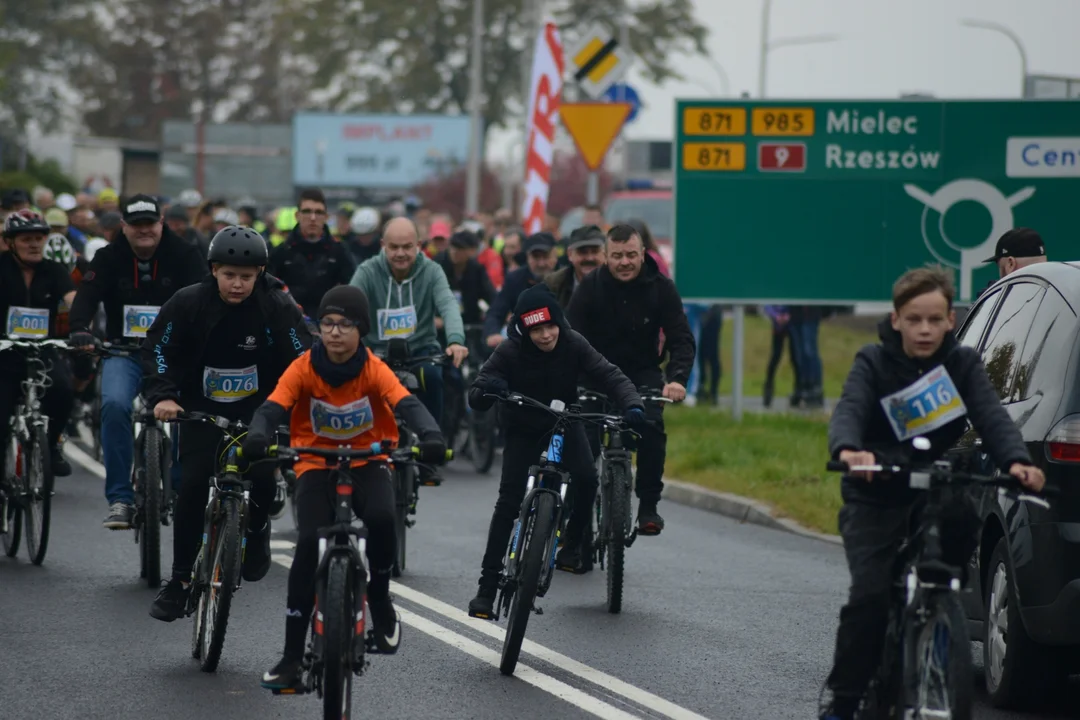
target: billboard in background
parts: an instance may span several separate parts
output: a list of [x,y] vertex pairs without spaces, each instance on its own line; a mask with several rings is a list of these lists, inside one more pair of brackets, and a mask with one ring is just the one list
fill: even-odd
[[431,176],[452,171],[467,161],[469,142],[469,119],[463,116],[296,113],[293,122],[293,180],[295,185],[407,189],[423,182]]

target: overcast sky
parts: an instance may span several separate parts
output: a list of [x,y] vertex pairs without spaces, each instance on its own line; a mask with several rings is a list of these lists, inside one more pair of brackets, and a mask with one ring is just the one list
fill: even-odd
[[[1006,25],[1019,35],[1028,54],[1029,72],[1080,76],[1080,45],[1075,37],[1080,24],[1080,0],[772,0],[770,37],[774,40],[802,35],[837,34],[841,39],[828,44],[782,47],[769,52],[767,98],[897,98],[901,93],[926,92],[941,98],[1020,98],[1022,84],[1021,61],[1014,43],[1000,33],[960,26],[960,19],[975,18]],[[758,73],[762,0],[693,0],[699,21],[709,28],[708,49],[730,78],[731,92],[736,96],[744,90],[756,96]],[[712,65],[700,59],[677,57],[672,62],[688,79],[658,87],[642,81],[639,73],[632,69],[629,78],[647,105],[626,131],[630,139],[671,139],[676,98],[721,97],[722,83]],[[507,133],[492,134],[489,155],[501,160],[506,154]]]

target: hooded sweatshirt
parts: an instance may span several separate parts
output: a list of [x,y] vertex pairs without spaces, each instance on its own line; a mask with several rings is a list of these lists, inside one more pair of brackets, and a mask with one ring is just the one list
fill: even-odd
[[[406,279],[400,283],[395,280],[385,253],[381,252],[358,266],[350,283],[361,289],[367,297],[370,307],[371,331],[364,337],[364,344],[377,354],[384,350],[390,338],[399,337],[407,339],[411,350],[415,352],[423,348],[439,345],[434,320],[436,315],[443,318],[448,344],[465,344],[464,329],[459,307],[441,267],[421,253],[417,258]],[[410,306],[415,309],[415,327],[402,329],[398,320],[407,313],[394,313]],[[387,324],[390,319],[395,320],[396,328]]]

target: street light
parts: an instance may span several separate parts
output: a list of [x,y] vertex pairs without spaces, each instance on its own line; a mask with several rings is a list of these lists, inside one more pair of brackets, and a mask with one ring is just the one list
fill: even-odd
[[469,81],[469,94],[468,98],[470,122],[470,138],[466,182],[466,192],[465,205],[467,214],[471,215],[479,211],[479,203],[482,168],[483,122],[481,111],[482,82],[483,78],[482,67],[482,43],[484,34],[483,17],[483,0],[473,0],[472,35]]
[[716,73],[721,83],[723,91],[722,96],[726,97],[730,96],[730,83],[729,78],[725,70],[719,62],[715,58],[710,55],[706,56],[707,61]]
[[1028,75],[1028,61],[1027,54],[1021,39],[1014,31],[1007,27],[997,23],[975,19],[962,19],[960,24],[967,27],[992,31],[1005,36],[1014,44],[1019,54],[1021,63],[1022,78],[1021,97],[1026,96],[1026,83]]
[[772,50],[782,47],[798,45],[827,43],[839,40],[841,36],[834,34],[824,34],[781,38],[773,41],[769,40],[769,29],[772,0],[763,0],[763,5],[760,48],[758,85],[758,98],[764,98],[766,90],[767,70],[767,63],[768,53]]

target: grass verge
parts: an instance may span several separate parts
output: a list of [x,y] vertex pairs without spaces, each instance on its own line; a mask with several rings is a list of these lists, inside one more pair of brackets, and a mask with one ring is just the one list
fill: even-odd
[[827,459],[827,418],[821,415],[809,416],[789,414],[745,414],[742,422],[735,422],[728,413],[701,407],[672,407],[665,412],[668,440],[666,471],[671,477],[718,491],[728,492],[762,501],[772,506],[779,516],[791,518],[803,525],[824,532],[837,533],[837,514],[841,504],[838,475],[824,472]]

